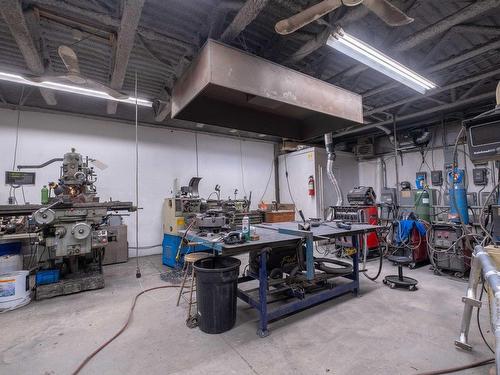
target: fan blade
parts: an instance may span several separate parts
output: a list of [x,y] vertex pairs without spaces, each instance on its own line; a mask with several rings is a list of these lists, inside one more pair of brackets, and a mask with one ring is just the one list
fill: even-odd
[[99,169],[102,170],[104,170],[108,168],[108,165],[99,160],[95,159],[90,160],[90,162]]
[[362,3],[364,1],[362,0],[342,0],[343,5],[353,7],[351,6],[356,6]]
[[386,0],[364,0],[363,3],[368,9],[374,13],[387,24],[390,26],[400,26],[405,25],[411,23],[414,19],[409,17],[400,10]]
[[280,21],[276,23],[275,27],[275,31],[280,34],[283,35],[289,34],[318,19],[328,13],[336,9],[342,5],[342,0],[325,0],[308,8],[298,13],[293,16],[286,19]]
[[116,90],[112,89],[112,88],[97,81],[95,81],[91,79],[86,79],[86,83],[82,85],[81,86],[89,89],[104,92],[111,96],[112,97],[118,99],[125,99],[129,98],[129,95],[127,95]]
[[61,45],[58,49],[58,53],[64,64],[70,73],[78,75],[80,72],[78,61],[78,58],[74,50],[67,46],[63,45]]

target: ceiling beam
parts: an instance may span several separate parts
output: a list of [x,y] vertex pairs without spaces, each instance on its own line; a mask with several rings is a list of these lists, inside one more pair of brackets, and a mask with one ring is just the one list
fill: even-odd
[[253,21],[269,2],[269,0],[246,0],[245,4],[241,8],[235,16],[231,23],[224,31],[221,36],[220,40],[225,43],[230,43]]
[[[26,0],[26,2],[40,7],[46,10],[56,11],[69,18],[72,16],[79,19],[80,22],[83,18],[87,24],[96,26],[98,27],[103,26],[109,30],[107,31],[117,31],[120,27],[121,19],[113,17],[108,14],[101,13],[91,10],[82,8],[59,0]],[[157,32],[143,27],[138,26],[137,31],[141,36],[148,40],[168,43],[173,44],[188,51],[193,52],[194,48],[197,44],[197,40],[182,40],[174,36]]]
[[[113,68],[110,83],[110,87],[116,90],[121,90],[123,85],[131,52],[133,47],[137,28],[139,23],[144,3],[145,0],[125,0],[119,29],[115,47]],[[117,109],[118,101],[108,101],[107,106],[107,114],[115,114]]]
[[[468,52],[463,53],[453,58],[447,59],[442,62],[432,66],[426,69],[424,69],[423,73],[433,73],[446,68],[453,66],[482,54],[496,49],[500,49],[500,39],[497,39],[480,47],[476,47],[472,49]],[[364,99],[398,87],[401,85],[397,82],[390,82],[376,88],[369,90],[362,94],[363,98]]]
[[[11,33],[15,40],[17,45],[23,56],[26,64],[32,73],[39,75],[43,75],[45,72],[45,67],[41,56],[35,44],[29,29],[21,7],[21,2],[17,0],[0,0],[0,11]],[[56,105],[57,102],[54,91],[44,88],[40,88],[40,92],[43,98],[48,105]]]
[[461,9],[447,17],[417,32],[397,43],[394,50],[399,52],[408,50],[417,46],[433,38],[438,35],[443,33],[452,27],[477,16],[500,5],[500,0],[483,0],[479,1],[474,1],[472,4]]
[[[449,16],[431,25],[424,29],[417,32],[398,42],[391,46],[390,50],[396,52],[403,52],[411,49],[447,31],[451,31],[452,28],[458,28],[457,31],[467,31],[469,28],[461,28],[457,25],[481,14],[500,5],[500,0],[480,0],[482,1],[477,1],[470,5],[465,7]],[[349,77],[360,73],[370,68],[365,65],[360,64],[342,73],[342,77]],[[480,32],[477,30],[471,29],[472,32]],[[443,41],[448,38],[445,37],[441,40]],[[431,52],[434,53],[438,48]],[[426,59],[430,58],[428,55]]]
[[[457,108],[459,107],[495,97],[495,91],[493,90],[490,92],[484,93],[473,97],[462,100],[458,100],[453,103],[449,103],[413,113],[406,115],[397,117],[397,121],[402,121],[411,120],[420,117]],[[343,136],[360,132],[386,125],[392,124],[392,120],[388,120],[384,121],[371,124],[362,126],[352,129],[340,132],[333,135],[334,138],[344,137]]]
[[[387,111],[405,104],[421,100],[425,98],[428,98],[440,93],[463,86],[476,82],[479,82],[483,80],[500,74],[500,69],[496,69],[488,72],[471,77],[466,79],[462,79],[442,87],[439,87],[433,90],[431,90],[422,95],[418,94],[413,96],[409,98],[404,99],[379,107],[370,109],[364,113],[364,116],[368,116],[372,114]],[[463,97],[464,100],[467,96]]]

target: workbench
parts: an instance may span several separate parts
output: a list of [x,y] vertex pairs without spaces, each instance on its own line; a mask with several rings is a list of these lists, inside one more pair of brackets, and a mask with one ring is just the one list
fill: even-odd
[[[299,230],[297,222],[277,223],[256,225],[259,239],[239,244],[226,244],[214,237],[199,236],[194,232],[185,232],[187,240],[197,242],[208,248],[213,250],[214,254],[224,256],[231,256],[258,251],[260,255],[258,274],[252,274],[244,275],[238,279],[238,297],[259,311],[259,325],[257,333],[260,337],[265,337],[269,334],[268,322],[326,301],[350,292],[357,296],[359,289],[359,253],[361,241],[360,237],[377,230],[379,226],[360,224],[353,224],[350,230],[335,227],[335,223],[328,222],[316,227],[312,227],[310,231]],[[350,282],[336,284],[324,289],[298,296],[290,295],[291,300],[277,306],[277,304],[270,308],[269,304],[274,301],[269,299],[269,289],[273,281],[268,279],[267,264],[267,256],[261,256],[278,248],[298,246],[300,242],[306,244],[306,277],[309,282],[315,278],[314,255],[314,241],[334,239],[340,237],[351,237],[353,247],[357,250],[352,256],[352,272],[340,276]],[[241,284],[254,280],[258,280],[259,284],[258,288],[247,290],[240,288]],[[252,292],[258,292],[257,296]]]

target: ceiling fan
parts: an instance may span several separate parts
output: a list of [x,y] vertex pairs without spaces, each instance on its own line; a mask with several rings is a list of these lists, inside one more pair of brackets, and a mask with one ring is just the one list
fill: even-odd
[[115,90],[108,86],[92,79],[86,77],[81,74],[78,61],[78,57],[73,49],[62,44],[58,49],[58,53],[68,71],[66,74],[59,74],[29,77],[35,83],[48,82],[57,84],[77,86],[83,89],[103,92],[116,99],[126,99],[130,96]]
[[401,26],[413,22],[413,18],[408,17],[407,15],[386,0],[324,0],[288,18],[280,21],[276,23],[275,28],[276,32],[283,35],[289,34],[335,10],[343,5],[351,7],[362,5],[366,7],[386,23],[390,26]]

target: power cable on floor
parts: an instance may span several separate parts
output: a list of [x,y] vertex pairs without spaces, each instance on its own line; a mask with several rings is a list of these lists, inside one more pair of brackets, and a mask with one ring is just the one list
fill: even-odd
[[471,363],[471,364],[460,366],[445,369],[437,370],[427,372],[423,372],[415,375],[438,375],[445,374],[462,371],[495,363],[495,359],[494,358],[490,358],[490,359],[480,361]]
[[163,286],[153,287],[142,291],[135,296],[132,304],[126,321],[122,328],[109,339],[101,345],[83,360],[77,368],[72,374],[75,375],[79,374],[80,372],[90,361],[94,357],[107,346],[122,334],[128,327],[132,319],[133,314],[138,298],[142,295],[148,292],[155,290],[167,288],[175,288],[180,287],[177,285],[165,285]]

